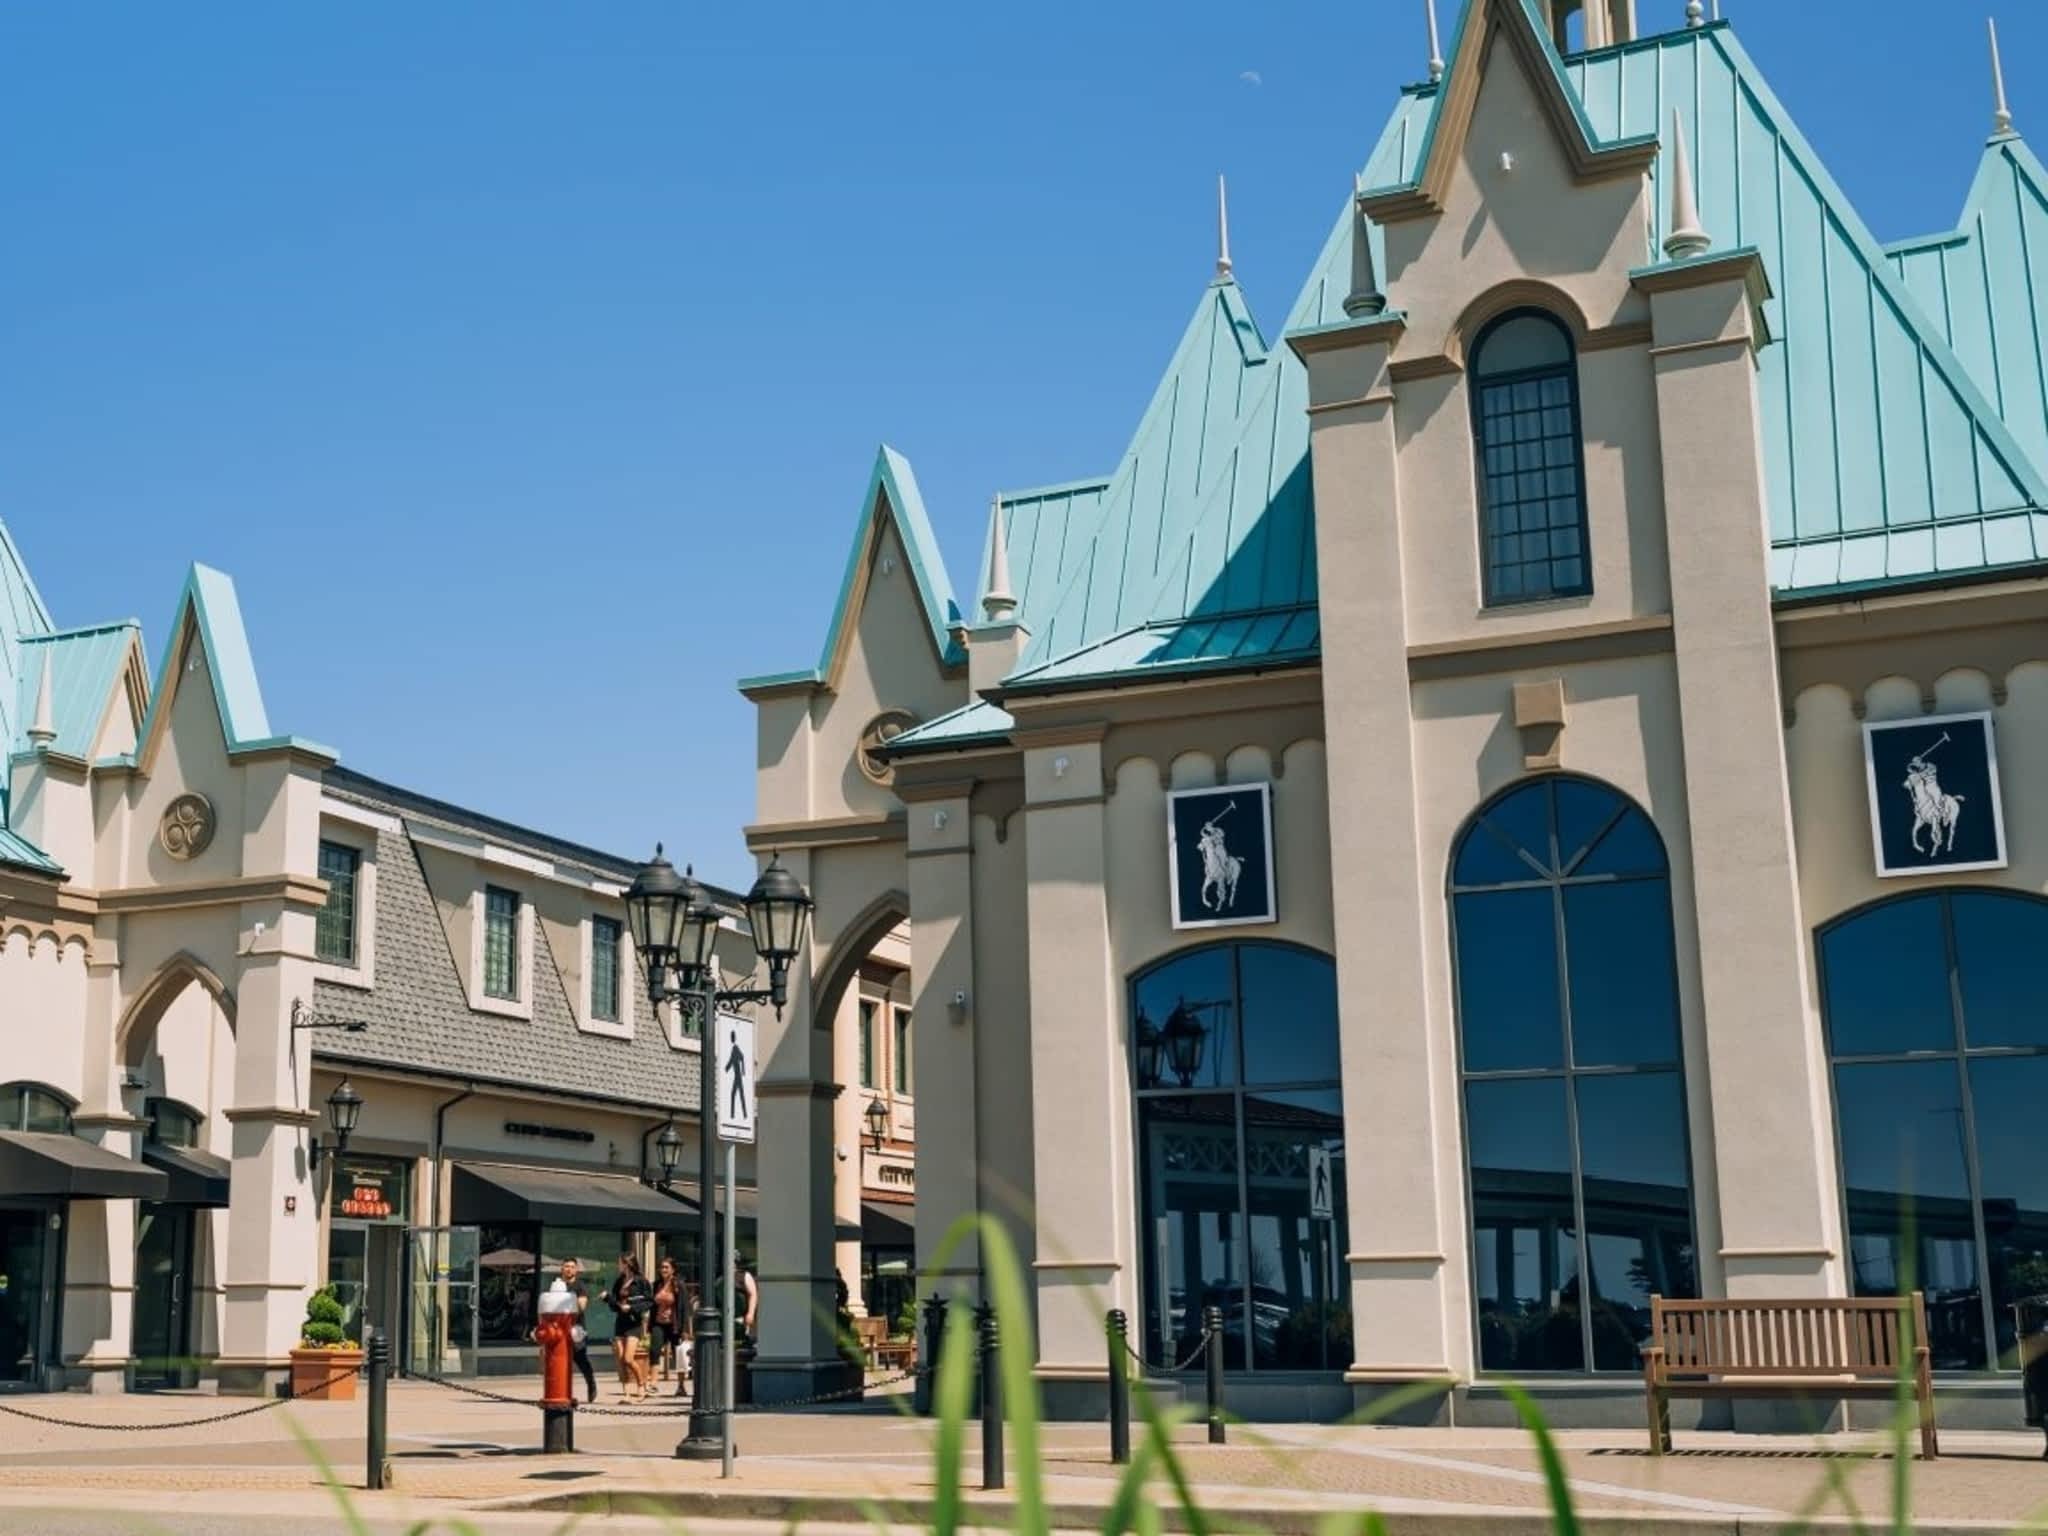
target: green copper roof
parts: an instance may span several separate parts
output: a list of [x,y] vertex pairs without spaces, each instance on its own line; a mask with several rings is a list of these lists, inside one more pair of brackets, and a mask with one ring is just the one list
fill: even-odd
[[908,730],[889,741],[889,753],[924,749],[954,749],[1003,739],[1015,723],[1008,712],[987,700],[977,699],[970,703]]
[[[4,522],[0,522],[0,760],[17,743],[28,722],[26,715],[17,716],[25,668],[20,646],[23,639],[47,633],[53,628],[53,621]],[[6,774],[0,770],[0,827],[6,824]],[[28,678],[28,699],[32,703],[35,682],[32,676]]]
[[[1087,558],[1101,520],[1103,495],[1111,482],[1105,478],[1000,494],[998,499],[1005,528],[1012,592],[1018,604],[1015,616],[1029,627],[1040,609],[1053,607],[1070,581],[1079,562]],[[978,570],[980,582],[974,616],[979,620],[989,567],[991,530],[985,537]]]
[[0,824],[0,866],[12,866],[26,869],[42,874],[62,875],[63,870],[53,859],[18,834]]
[[133,619],[113,624],[58,632],[26,639],[20,649],[23,667],[15,702],[15,717],[21,722],[10,748],[17,753],[28,749],[25,732],[32,721],[43,666],[51,668],[52,723],[57,733],[50,750],[77,759],[91,755],[110,699],[118,685],[131,646],[139,643],[140,627]]
[[1293,664],[1313,659],[1320,653],[1319,609],[1312,603],[1264,611],[1235,613],[1219,617],[1155,621],[1109,637],[1043,665],[1014,672],[1002,685],[1005,696],[1099,682],[1121,682],[1208,671]]

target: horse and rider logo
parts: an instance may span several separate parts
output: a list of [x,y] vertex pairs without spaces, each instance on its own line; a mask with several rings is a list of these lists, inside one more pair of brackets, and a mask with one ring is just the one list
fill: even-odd
[[1864,728],[1874,844],[1879,875],[1894,876],[1926,872],[2004,867],[2005,857],[1991,718],[1986,712],[1867,724]]
[[1170,878],[1175,926],[1184,928],[1276,921],[1273,895],[1270,786],[1259,784],[1176,791],[1169,798]]

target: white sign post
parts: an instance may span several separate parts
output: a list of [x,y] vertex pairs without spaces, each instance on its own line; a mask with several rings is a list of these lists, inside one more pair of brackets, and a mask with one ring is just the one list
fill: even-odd
[[1310,1214],[1312,1220],[1329,1221],[1334,1215],[1330,1152],[1327,1147],[1311,1146],[1308,1150],[1310,1197]]
[[754,1021],[741,1015],[719,1013],[702,1070],[716,1072],[717,1131],[724,1146],[725,1201],[724,1214],[724,1304],[722,1312],[724,1395],[722,1477],[732,1477],[734,1458],[733,1426],[735,1377],[736,1237],[736,1146],[755,1143],[757,1114],[756,1094],[757,1078],[756,1033]]

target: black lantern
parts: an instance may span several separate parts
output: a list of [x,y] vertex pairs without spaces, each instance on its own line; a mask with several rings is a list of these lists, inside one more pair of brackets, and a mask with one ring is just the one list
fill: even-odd
[[[326,1100],[328,1120],[335,1137],[335,1153],[344,1153],[351,1137],[358,1126],[365,1100],[353,1087],[349,1079],[344,1077]],[[317,1138],[312,1141],[309,1153],[309,1164],[317,1170],[321,1159],[321,1144]]]
[[779,1016],[786,1001],[788,969],[802,946],[813,903],[809,894],[776,854],[750,890],[745,903],[755,951],[769,965],[771,998]]
[[1159,1082],[1161,1047],[1160,1031],[1141,1007],[1137,1016],[1135,1028],[1137,1070],[1140,1087],[1156,1087]]
[[686,867],[683,882],[686,904],[683,918],[677,962],[685,990],[696,990],[711,980],[716,936],[719,928],[720,915],[702,885],[695,881],[692,868]]
[[681,1155],[683,1142],[672,1119],[664,1127],[655,1142],[657,1158],[661,1173],[661,1185],[665,1188],[671,1183]]
[[1183,999],[1170,1014],[1161,1033],[1161,1043],[1167,1064],[1182,1086],[1189,1087],[1200,1073],[1207,1031],[1190,1006]]
[[651,998],[658,1004],[669,995],[668,973],[680,964],[684,925],[690,904],[687,884],[663,856],[662,845],[658,843],[654,859],[640,868],[626,894],[628,922],[635,945],[646,968]]
[[878,1096],[870,1099],[865,1106],[864,1115],[867,1131],[878,1150],[888,1136],[889,1118],[887,1106]]

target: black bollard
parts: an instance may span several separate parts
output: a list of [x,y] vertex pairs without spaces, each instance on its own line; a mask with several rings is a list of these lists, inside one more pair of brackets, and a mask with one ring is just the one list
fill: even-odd
[[933,1411],[936,1375],[945,1328],[948,1304],[944,1296],[935,1291],[923,1304],[924,1341],[919,1360],[919,1372],[913,1384],[913,1411],[920,1415],[928,1415]]
[[1005,1486],[1002,1399],[996,1315],[993,1305],[984,1304],[976,1310],[980,1334],[981,1412],[984,1490],[999,1490]]
[[367,1455],[366,1488],[374,1491],[386,1488],[389,1474],[387,1451],[387,1396],[391,1354],[389,1336],[385,1329],[372,1325],[366,1329],[367,1380],[366,1403],[367,1431]]
[[1106,1314],[1106,1328],[1109,1372],[1108,1381],[1111,1455],[1113,1464],[1128,1464],[1131,1455],[1130,1446],[1129,1354],[1127,1341],[1128,1319],[1124,1311],[1113,1309]]
[[1221,1309],[1213,1306],[1205,1309],[1204,1320],[1207,1391],[1208,1442],[1212,1444],[1226,1444],[1226,1433],[1223,1412],[1223,1315]]

